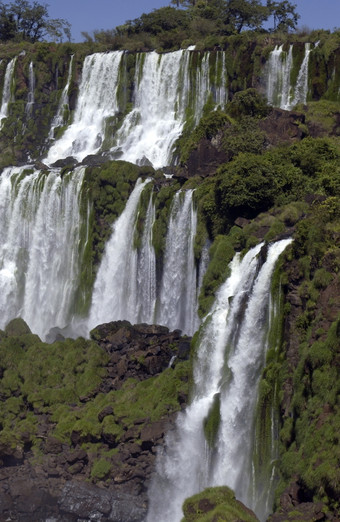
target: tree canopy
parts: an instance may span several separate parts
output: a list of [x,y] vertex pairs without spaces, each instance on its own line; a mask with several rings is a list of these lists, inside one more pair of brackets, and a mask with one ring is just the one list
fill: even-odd
[[65,36],[69,41],[71,37],[70,24],[62,19],[50,19],[48,15],[48,4],[41,4],[35,0],[31,3],[27,0],[15,0],[9,4],[0,2],[0,40],[4,42],[9,40],[20,41],[29,41],[33,43],[40,40],[48,38],[59,41]]

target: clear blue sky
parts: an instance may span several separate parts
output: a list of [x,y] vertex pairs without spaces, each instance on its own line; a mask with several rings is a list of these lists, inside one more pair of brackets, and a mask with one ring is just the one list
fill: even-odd
[[[157,8],[170,5],[170,0],[45,0],[49,7],[49,16],[52,18],[63,18],[71,23],[72,37],[74,42],[84,41],[81,35],[81,31],[86,31],[90,33],[96,29],[111,29],[129,20],[137,18],[144,12],[149,12]],[[306,26],[312,29],[334,29],[334,27],[340,27],[340,0],[290,0],[297,5],[297,11],[301,16],[299,23],[299,27]]]

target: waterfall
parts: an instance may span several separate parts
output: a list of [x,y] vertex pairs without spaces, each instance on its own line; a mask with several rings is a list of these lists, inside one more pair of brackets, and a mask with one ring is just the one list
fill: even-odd
[[106,119],[115,115],[118,111],[117,90],[119,82],[119,71],[123,50],[110,53],[98,53],[85,57],[81,83],[79,87],[79,93],[73,122],[66,130],[62,137],[53,144],[49,151],[45,163],[52,164],[59,159],[73,156],[80,162],[88,155],[97,153],[100,149],[105,133],[105,125]]
[[164,258],[164,264],[159,301],[156,318],[157,323],[168,326],[170,330],[180,329],[185,333],[192,335],[198,327],[198,318],[196,313],[197,293],[196,269],[193,249],[197,223],[197,215],[193,205],[192,195],[193,190],[184,192],[177,192],[174,198],[168,228]]
[[101,323],[122,319],[128,320],[133,323],[138,322],[136,317],[137,273],[137,252],[133,245],[134,235],[134,229],[140,197],[145,185],[139,178],[131,194],[124,210],[114,225],[112,235],[106,245],[105,250],[97,275],[94,287],[89,322],[90,329]]
[[3,89],[1,106],[0,111],[0,130],[3,124],[3,120],[8,117],[8,106],[12,98],[11,90],[13,77],[14,73],[16,60],[17,58],[15,57],[8,63],[6,69]]
[[[211,53],[205,52],[195,64],[195,75],[191,71],[191,62],[197,54],[189,49],[163,54],[153,52],[137,54],[135,58],[134,92],[131,99],[132,108],[122,120],[111,139],[113,146],[109,149],[112,157],[138,164],[152,164],[156,169],[171,164],[175,141],[180,135],[186,122],[188,109],[193,113],[193,121],[196,125],[202,116],[204,106],[212,94],[212,102],[223,107],[227,100],[225,54],[217,52],[215,69],[210,70],[210,61]],[[81,162],[87,155],[99,153],[105,137],[105,126],[108,119],[117,116],[122,111],[117,98],[118,89],[122,79],[122,51],[107,53],[97,53],[85,58],[81,83],[73,121],[61,138],[52,145],[45,161],[49,164],[71,155]],[[50,135],[52,137],[59,120],[53,120]]]
[[291,108],[299,103],[306,103],[308,91],[308,75],[309,57],[311,50],[310,43],[305,43],[305,53],[303,61],[300,68],[295,88],[293,101],[291,103]]
[[62,126],[66,123],[65,118],[65,111],[69,112],[69,100],[68,93],[72,77],[72,67],[74,55],[71,55],[70,60],[68,71],[68,75],[66,84],[62,92],[57,112],[53,119],[51,126],[49,134],[49,139],[54,139],[55,129]]
[[[157,472],[152,482],[149,493],[150,505],[147,522],[175,522],[181,520],[182,514],[181,507],[184,499],[208,486],[227,485],[234,489],[238,498],[253,508],[248,493],[251,462],[252,438],[257,385],[265,358],[266,344],[266,330],[268,313],[271,277],[277,258],[291,241],[284,240],[269,246],[266,261],[260,266],[258,258],[262,245],[257,246],[246,254],[243,259],[237,253],[230,266],[230,276],[218,291],[214,305],[201,330],[194,367],[194,393],[193,400],[184,413],[179,414],[175,429],[167,435],[165,453],[158,456]],[[220,421],[214,447],[209,447],[204,434],[204,425],[214,405],[219,405]]]
[[292,52],[293,46],[290,45],[288,53],[283,52],[283,45],[279,46],[275,46],[274,50],[271,53],[268,61],[267,82],[266,93],[269,105],[277,106],[283,109],[289,110],[290,106],[291,89],[290,78],[293,61]]
[[135,163],[141,163],[150,162],[155,168],[159,168],[170,163],[171,158],[172,146],[181,133],[184,123],[187,94],[185,86],[181,86],[181,79],[187,75],[186,62],[187,51],[179,51],[171,53],[160,55],[156,52],[141,54],[137,57],[135,79],[134,106],[132,111],[128,114],[116,136],[116,145],[113,151],[119,151],[122,159]]
[[[192,190],[183,193],[179,192],[175,195],[168,226],[162,278],[157,285],[156,274],[156,259],[152,241],[152,229],[155,218],[155,210],[151,194],[144,225],[140,248],[135,248],[134,243],[135,226],[140,196],[146,184],[138,181],[129,199],[123,212],[114,225],[112,235],[107,243],[95,282],[89,321],[89,329],[101,323],[122,319],[135,323],[144,322],[161,324],[173,329],[182,329],[185,334],[192,334],[198,328],[196,276],[193,247],[193,243],[196,232],[196,212],[193,207]],[[161,288],[157,297],[157,287]]]
[[154,318],[154,313],[156,301],[156,258],[154,249],[152,243],[152,231],[155,219],[155,209],[153,201],[153,194],[151,193],[145,221],[140,250],[138,251],[137,268],[137,293],[136,322],[141,322],[152,323]]
[[283,52],[283,45],[279,46],[275,46],[274,50],[270,54],[267,67],[266,96],[269,104],[287,110],[291,110],[297,103],[306,103],[308,91],[308,74],[309,56],[311,51],[310,44],[306,42],[304,58],[300,67],[295,87],[292,86],[290,80],[293,63],[293,46],[290,45],[288,53]]
[[61,178],[58,171],[52,171],[48,175],[40,171],[29,171],[25,176],[25,168],[10,167],[4,170],[0,178],[0,313],[2,329],[12,318],[20,316],[26,320],[32,330],[43,338],[52,326],[64,327],[72,318],[74,311],[74,297],[77,286],[81,261],[80,250],[81,243],[80,232],[80,194],[84,172],[83,168],[76,169],[74,173],[66,175]]
[[30,62],[29,69],[29,74],[28,81],[29,79],[28,86],[28,96],[25,111],[28,116],[30,116],[32,112],[35,99],[34,95],[35,85],[35,80],[34,73],[33,62]]

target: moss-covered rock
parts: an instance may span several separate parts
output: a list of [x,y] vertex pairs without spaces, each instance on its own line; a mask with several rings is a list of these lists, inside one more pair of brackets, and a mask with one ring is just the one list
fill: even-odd
[[233,522],[237,520],[248,522],[254,522],[258,520],[254,513],[243,504],[235,498],[233,491],[227,487],[218,487],[214,488],[208,488],[194,496],[186,500],[183,505],[183,509],[184,517],[181,522],[210,522],[217,521]]

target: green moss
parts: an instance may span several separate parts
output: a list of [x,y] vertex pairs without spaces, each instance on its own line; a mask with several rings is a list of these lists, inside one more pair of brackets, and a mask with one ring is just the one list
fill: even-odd
[[216,443],[216,438],[217,436],[221,418],[220,415],[220,394],[216,394],[214,397],[213,402],[208,413],[207,417],[204,419],[203,424],[204,432],[206,440],[210,448],[213,449]]
[[181,522],[209,522],[218,521],[233,522],[237,520],[241,520],[245,522],[254,522],[258,520],[254,514],[253,514],[235,498],[234,492],[224,485],[224,487],[208,488],[184,501],[183,508],[184,517]]
[[96,481],[98,480],[102,480],[108,477],[110,473],[111,469],[111,463],[104,459],[100,459],[94,463],[91,470],[91,478]]

